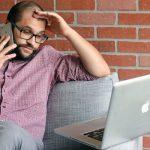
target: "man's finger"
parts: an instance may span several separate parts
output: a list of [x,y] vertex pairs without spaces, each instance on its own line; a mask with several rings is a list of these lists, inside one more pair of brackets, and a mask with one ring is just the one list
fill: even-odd
[[34,12],[33,17],[39,19],[44,19],[48,20],[50,18],[46,15],[40,15],[35,13]]
[[10,40],[10,36],[7,36],[0,44],[0,51],[2,51],[4,47],[8,42]]
[[59,17],[60,17],[57,13],[45,11],[35,10],[34,13],[41,16],[54,17],[58,18]]
[[5,61],[13,58],[16,57],[16,54],[9,54],[11,55],[6,55],[3,60]]
[[0,54],[5,55],[6,54],[13,49],[17,47],[17,45],[15,44],[13,44],[9,46],[4,49],[3,48],[3,52],[2,50]]
[[0,44],[6,37],[6,35],[2,35],[0,38]]

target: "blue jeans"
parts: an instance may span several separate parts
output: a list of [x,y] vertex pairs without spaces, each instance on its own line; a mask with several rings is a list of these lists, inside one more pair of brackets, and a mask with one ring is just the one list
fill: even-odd
[[37,139],[33,139],[31,135],[24,129],[18,126],[14,123],[10,121],[0,121],[0,150],[43,150],[44,148],[42,141]]

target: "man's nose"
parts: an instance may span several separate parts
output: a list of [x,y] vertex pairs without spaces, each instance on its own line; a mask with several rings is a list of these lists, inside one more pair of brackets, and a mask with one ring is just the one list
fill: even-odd
[[27,44],[28,42],[31,46],[32,45],[33,48],[36,42],[35,41],[35,36],[34,36],[32,37],[31,38],[27,40]]

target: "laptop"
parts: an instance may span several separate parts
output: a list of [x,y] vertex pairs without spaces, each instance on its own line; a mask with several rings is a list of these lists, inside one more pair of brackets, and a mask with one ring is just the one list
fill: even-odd
[[55,129],[55,133],[65,137],[82,143],[97,149],[105,149],[131,140],[150,132],[150,79],[150,75],[146,75],[139,77],[135,78],[118,82],[113,85],[110,103],[108,112],[106,116],[98,118],[88,121],[77,123],[69,125]]

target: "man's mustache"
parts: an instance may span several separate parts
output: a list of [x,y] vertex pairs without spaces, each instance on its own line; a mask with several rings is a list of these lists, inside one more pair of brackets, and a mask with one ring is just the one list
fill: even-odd
[[34,49],[32,46],[24,44],[18,44],[17,46],[18,48],[22,47],[27,48],[31,50],[35,51],[35,47]]

